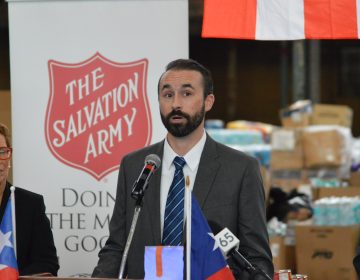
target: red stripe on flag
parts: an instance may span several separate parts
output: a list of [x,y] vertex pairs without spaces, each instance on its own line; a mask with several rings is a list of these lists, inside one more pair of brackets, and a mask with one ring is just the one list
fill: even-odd
[[162,277],[163,275],[163,269],[162,258],[162,254],[163,246],[157,246],[156,249],[156,277]]
[[215,273],[216,274],[213,274],[205,280],[235,280],[235,279],[231,271],[228,267],[225,267],[223,268]]
[[5,268],[0,270],[0,279],[13,280],[17,280],[18,278],[18,271],[15,269],[11,267],[7,267]]
[[256,0],[204,0],[204,13],[203,20],[202,37],[232,38],[251,39],[255,39],[256,27],[256,16],[257,10]]
[[304,8],[305,30],[305,38],[312,39],[310,38],[325,39],[338,39],[357,38],[358,36],[357,27],[356,0],[304,0]]

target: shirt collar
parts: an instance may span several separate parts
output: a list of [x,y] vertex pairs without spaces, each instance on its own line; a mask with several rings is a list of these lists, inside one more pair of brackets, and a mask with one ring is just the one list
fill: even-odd
[[[204,129],[204,132],[201,138],[196,144],[187,154],[183,156],[186,162],[186,164],[193,172],[198,167],[200,160],[201,154],[203,150],[206,140],[206,134]],[[168,170],[171,168],[173,161],[176,156],[179,156],[171,147],[168,142],[167,138],[165,138],[164,145],[163,163],[163,168]]]

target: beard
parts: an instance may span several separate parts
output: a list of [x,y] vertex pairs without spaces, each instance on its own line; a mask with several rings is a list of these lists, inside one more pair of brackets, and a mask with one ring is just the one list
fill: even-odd
[[[204,119],[205,115],[205,105],[204,103],[201,109],[201,110],[197,112],[192,116],[183,112],[180,110],[175,110],[171,111],[168,115],[165,116],[161,113],[160,112],[162,122],[170,134],[171,134],[176,137],[184,137],[190,134],[197,128],[198,128]],[[180,116],[186,119],[186,120],[185,124],[174,124],[170,122],[172,116]]]

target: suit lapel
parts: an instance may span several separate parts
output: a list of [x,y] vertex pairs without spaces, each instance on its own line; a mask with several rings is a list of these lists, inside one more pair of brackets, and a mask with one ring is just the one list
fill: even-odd
[[218,154],[217,156],[216,143],[208,134],[207,137],[203,152],[201,156],[199,165],[194,185],[193,191],[198,201],[201,208],[204,206],[207,197],[212,187],[220,165],[217,160]]
[[[148,189],[145,198],[149,198],[144,201],[144,207],[146,212],[149,213],[150,219],[150,225],[153,236],[156,244],[161,244],[160,218],[160,186],[161,182],[162,164],[159,169],[155,172],[152,179],[150,180]],[[162,160],[163,154],[163,148],[164,142],[162,141],[154,147],[154,153],[157,154]]]
[[[201,157],[198,170],[194,184],[193,191],[199,203],[200,207],[204,206],[207,197],[211,189],[220,165],[217,160],[216,142],[207,135],[207,139]],[[149,212],[151,230],[156,244],[161,244],[160,217],[160,189],[162,168],[162,164],[159,169],[155,173],[150,181],[144,201],[144,211]],[[159,156],[162,160],[163,154],[164,140],[154,147],[153,152]]]

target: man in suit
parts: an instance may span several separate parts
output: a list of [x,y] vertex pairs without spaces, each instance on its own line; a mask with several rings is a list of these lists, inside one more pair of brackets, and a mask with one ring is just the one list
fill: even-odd
[[[99,254],[99,261],[92,275],[98,277],[117,277],[134,210],[135,202],[131,197],[132,186],[144,164],[144,158],[150,154],[157,154],[162,160],[161,168],[154,174],[145,195],[141,212],[127,259],[127,278],[144,278],[144,246],[169,245],[164,241],[168,193],[172,187],[175,168],[173,161],[175,157],[180,157],[186,162],[182,170],[184,175],[190,177],[190,185],[207,219],[221,227],[228,227],[241,241],[239,250],[254,264],[272,276],[273,272],[272,258],[268,243],[265,215],[264,191],[257,161],[253,158],[216,142],[207,135],[204,129],[205,113],[211,109],[215,100],[211,75],[209,71],[196,61],[188,59],[179,59],[168,64],[158,83],[158,96],[161,118],[168,132],[166,138],[161,142],[132,153],[124,157],[120,166],[115,206],[110,225],[110,237]],[[248,273],[232,267],[232,269],[237,270],[239,279],[250,279]]]

